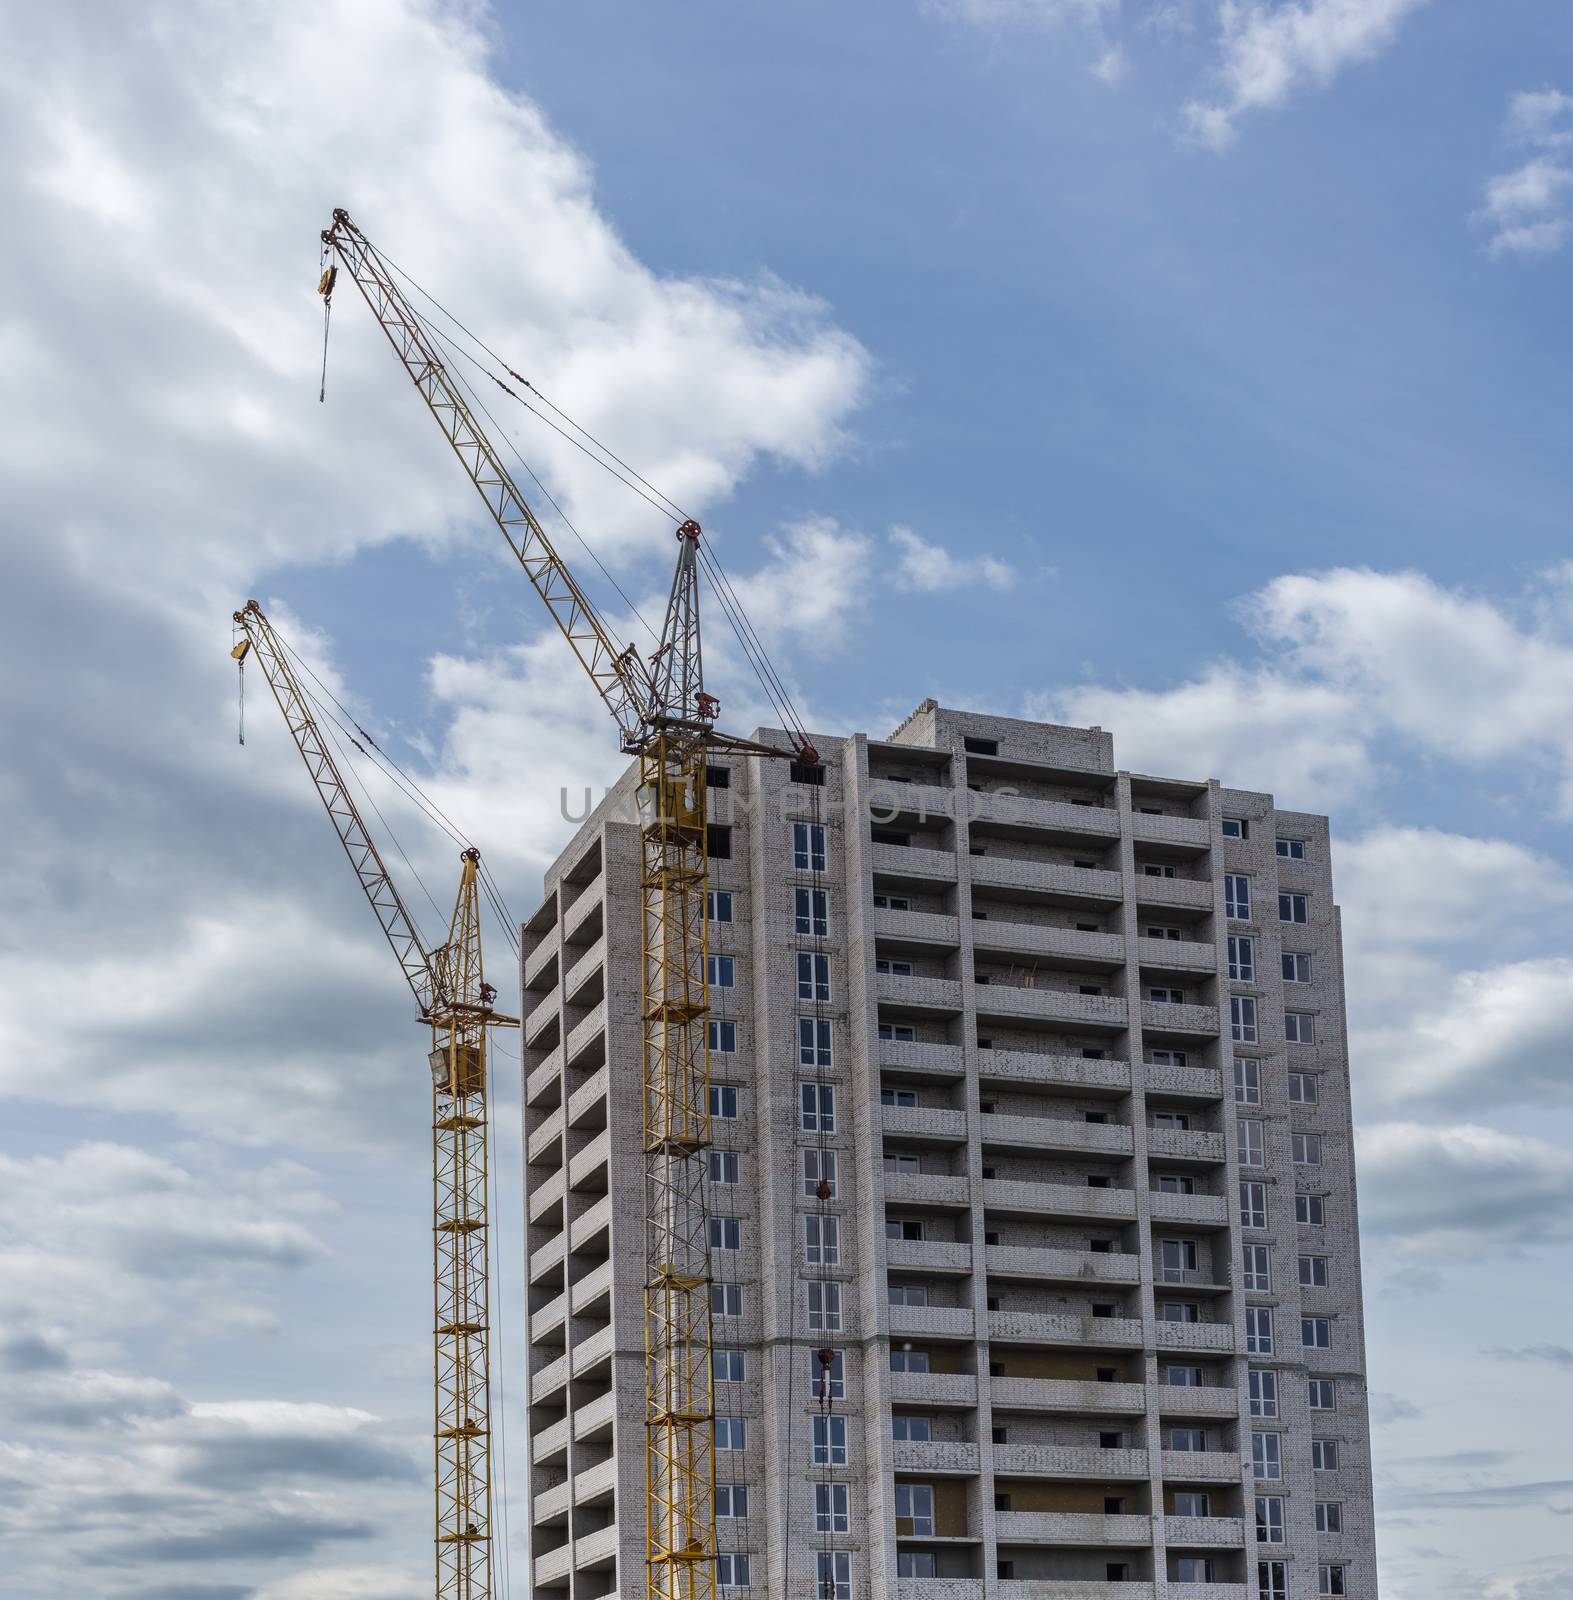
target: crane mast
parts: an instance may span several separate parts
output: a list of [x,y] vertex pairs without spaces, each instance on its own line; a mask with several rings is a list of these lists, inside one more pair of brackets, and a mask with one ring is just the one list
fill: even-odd
[[493,1574],[488,1247],[487,1042],[490,1027],[517,1025],[492,1009],[496,991],[484,978],[479,919],[479,852],[463,850],[459,885],[446,943],[428,953],[325,741],[287,654],[258,603],[251,599],[233,618],[246,636],[232,653],[240,661],[254,653],[369,904],[402,969],[431,1038],[433,1181],[435,1554],[437,1600],[493,1600]]
[[[698,524],[687,521],[678,531],[679,553],[661,643],[648,667],[632,646],[619,649],[536,519],[389,266],[341,207],[321,239],[355,283],[529,579],[593,681],[619,730],[620,746],[639,757],[643,971],[643,1131],[645,1155],[645,1285],[646,1584],[649,1600],[711,1600],[714,1594],[713,1415],[708,1249],[702,1192],[704,1152],[710,1141],[706,961],[706,750],[721,741],[712,726],[718,703],[702,691],[697,592]],[[330,267],[320,287],[329,296],[337,273]]]

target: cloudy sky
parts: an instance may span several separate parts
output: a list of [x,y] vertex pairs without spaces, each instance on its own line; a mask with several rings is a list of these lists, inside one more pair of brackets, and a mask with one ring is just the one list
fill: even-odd
[[[427,1094],[408,1006],[255,676],[240,748],[229,613],[254,594],[485,849],[518,912],[564,834],[558,790],[613,777],[608,728],[357,302],[341,294],[319,406],[318,232],[338,203],[553,397],[704,519],[816,727],[886,729],[922,699],[1110,726],[1122,766],[1239,781],[1335,818],[1353,1014],[1386,1600],[1562,1600],[1573,1595],[1573,1153],[1573,862],[1573,564],[1568,537],[1573,53],[1560,0],[824,0],[556,1],[490,10],[476,0],[275,0],[227,5],[86,3],[14,8],[0,60],[3,617],[5,1004],[0,1026],[0,1586],[6,1600],[411,1600],[428,1593]],[[662,591],[669,528],[524,412],[506,414],[515,441],[640,609]],[[439,900],[452,889],[452,848],[408,828],[400,835]],[[760,711],[716,634],[711,665],[735,727]]]

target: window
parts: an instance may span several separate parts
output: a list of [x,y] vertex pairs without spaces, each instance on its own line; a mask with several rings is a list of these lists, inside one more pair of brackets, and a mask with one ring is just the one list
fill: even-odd
[[706,829],[706,848],[708,856],[715,859],[730,859],[732,828],[727,825],[709,824]]
[[1339,1441],[1332,1439],[1312,1439],[1312,1471],[1336,1471],[1339,1465]]
[[1222,820],[1222,837],[1242,840],[1249,838],[1249,824],[1247,819],[1230,817],[1225,816]]
[[[1189,1114],[1169,1111],[1159,1111],[1154,1113],[1152,1126],[1156,1129],[1167,1129],[1186,1131],[1190,1128]],[[1107,1121],[1107,1114],[1088,1112],[1086,1116],[1089,1121]]]
[[937,1570],[936,1558],[933,1552],[906,1551],[902,1549],[897,1556],[897,1577],[923,1578],[936,1576]]
[[1308,984],[1312,981],[1312,956],[1307,953],[1281,952],[1282,975],[1284,982]]
[[[1147,996],[1150,1002],[1157,1004],[1185,1004],[1185,992],[1181,989],[1166,987],[1150,987],[1147,992]],[[1095,989],[1090,992],[1101,993],[1101,989]]]
[[812,1464],[819,1466],[846,1466],[848,1461],[847,1440],[847,1418],[840,1416],[817,1415],[813,1418],[812,1441]]
[[816,1600],[851,1600],[852,1591],[851,1578],[851,1557],[849,1552],[821,1551],[816,1553]]
[[733,894],[728,891],[710,890],[707,894],[707,915],[709,920],[718,923],[733,923]]
[[1232,981],[1255,982],[1254,941],[1252,937],[1229,935],[1227,941],[1229,976]]
[[1302,1255],[1298,1257],[1299,1281],[1302,1287],[1327,1287],[1329,1282],[1329,1257],[1317,1255]]
[[1293,1133],[1291,1137],[1292,1156],[1295,1164],[1300,1165],[1320,1166],[1322,1162],[1322,1138],[1319,1134]]
[[1300,1072],[1290,1072],[1288,1076],[1288,1097],[1291,1103],[1313,1105],[1319,1102],[1319,1085],[1316,1075]]
[[876,974],[892,976],[913,976],[913,969],[912,961],[881,958],[877,958],[875,962]]
[[738,1115],[738,1091],[735,1085],[713,1085],[709,1089],[709,1113],[712,1118],[726,1120],[736,1119]]
[[1211,1515],[1209,1494],[1205,1492],[1182,1492],[1174,1493],[1172,1515],[1179,1517],[1207,1517]]
[[1319,1195],[1297,1193],[1295,1197],[1296,1209],[1296,1221],[1302,1225],[1317,1226],[1325,1226],[1325,1198]]
[[1148,1051],[1148,1060],[1150,1064],[1161,1066],[1185,1067],[1188,1063],[1187,1052],[1182,1050],[1162,1049],[1153,1049]]
[[[1177,869],[1174,865],[1165,863],[1149,863],[1141,863],[1141,871],[1143,875],[1159,878],[1174,879],[1178,876]],[[1092,863],[1084,863],[1090,866]]]
[[1342,1532],[1342,1510],[1341,1503],[1331,1502],[1316,1502],[1315,1507],[1315,1520],[1316,1532],[1324,1534],[1337,1534]]
[[[805,1197],[828,1200],[835,1198],[837,1193],[838,1172],[836,1151],[810,1149],[802,1151],[802,1190]],[[825,1192],[821,1193],[821,1182],[825,1185]]]
[[1261,1099],[1260,1076],[1260,1061],[1250,1058],[1241,1058],[1234,1061],[1234,1098],[1237,1103],[1253,1105],[1260,1104]]
[[1240,1202],[1241,1226],[1246,1229],[1263,1230],[1267,1228],[1267,1199],[1266,1184],[1255,1181],[1240,1183]]
[[748,1487],[743,1485],[718,1485],[715,1490],[715,1515],[717,1519],[737,1519],[746,1518],[748,1514]]
[[1281,922],[1303,924],[1308,923],[1308,895],[1296,893],[1280,893],[1278,897],[1279,901],[1279,917]]
[[849,1485],[834,1483],[820,1483],[815,1485],[815,1532],[822,1534],[849,1533]]
[[932,1419],[927,1416],[920,1416],[893,1414],[892,1419],[892,1438],[897,1441],[918,1442],[929,1442],[932,1438]]
[[876,893],[872,896],[873,906],[877,909],[886,909],[894,911],[906,911],[910,909],[910,899],[907,897]]
[[714,1251],[723,1251],[734,1252],[741,1248],[741,1225],[739,1219],[726,1217],[710,1217],[707,1223],[709,1248]]
[[707,1047],[712,1053],[723,1054],[736,1053],[738,1031],[736,1021],[712,1020],[707,1023]]
[[1252,1451],[1253,1475],[1257,1480],[1274,1481],[1280,1480],[1282,1475],[1281,1452],[1281,1441],[1278,1434],[1267,1432],[1252,1432]]
[[893,1306],[902,1306],[923,1307],[928,1305],[928,1289],[926,1285],[917,1283],[903,1283],[887,1282],[887,1303]]
[[890,1088],[881,1090],[881,1105],[899,1108],[915,1108],[918,1102],[916,1090]]
[[1243,1265],[1244,1287],[1248,1292],[1271,1293],[1270,1248],[1264,1244],[1246,1244],[1243,1248]]
[[715,1416],[713,1421],[715,1448],[717,1452],[742,1452],[746,1447],[746,1419],[742,1417]]
[[[1160,939],[1176,941],[1180,941],[1184,938],[1180,927],[1168,925],[1153,925],[1142,928],[1142,936],[1152,939]],[[1099,931],[1089,927],[1088,931]]]
[[706,981],[709,986],[719,988],[731,988],[735,986],[735,962],[732,956],[710,955],[706,962]]
[[1173,1301],[1164,1301],[1158,1305],[1158,1320],[1171,1323],[1199,1323],[1201,1319],[1199,1305],[1193,1302]]
[[915,1029],[912,1025],[880,1023],[877,1030],[878,1037],[881,1041],[892,1042],[911,1042],[915,1040]]
[[1334,1379],[1311,1378],[1308,1385],[1308,1397],[1310,1409],[1328,1411],[1336,1410],[1336,1392]]
[[804,1216],[805,1258],[808,1264],[823,1266],[839,1265],[839,1219],[835,1216]]
[[883,1170],[888,1174],[915,1174],[921,1171],[920,1157],[915,1154],[885,1154],[883,1158]]
[[800,1126],[805,1132],[835,1133],[835,1085],[800,1082]]
[[1169,1365],[1164,1370],[1164,1382],[1170,1386],[1203,1387],[1203,1374],[1200,1366],[1190,1365]]
[[794,891],[796,932],[800,935],[823,938],[828,936],[828,892],[822,889],[799,888]]
[[1254,1044],[1258,1042],[1257,1002],[1253,996],[1230,996],[1231,1035],[1233,1042]]
[[735,1185],[739,1181],[740,1169],[740,1158],[737,1152],[711,1150],[706,1152],[707,1176],[711,1183],[718,1184]]
[[963,742],[964,750],[968,753],[994,756],[998,754],[998,741],[981,737],[965,736]]
[[1258,1600],[1288,1600],[1287,1563],[1283,1561],[1266,1561],[1258,1563]]
[[1271,1356],[1274,1351],[1273,1317],[1272,1308],[1264,1306],[1247,1306],[1245,1314],[1247,1355]]
[[1310,1013],[1287,1011],[1284,1018],[1285,1037],[1287,1042],[1293,1044],[1312,1045],[1315,1041],[1315,1016]]
[[1226,917],[1232,920],[1249,921],[1251,916],[1250,878],[1240,874],[1226,874],[1224,878]]
[[1275,852],[1278,857],[1293,860],[1305,860],[1305,840],[1280,838],[1275,841]]
[[885,1225],[885,1233],[888,1240],[921,1241],[925,1238],[925,1225],[922,1219],[904,1218],[887,1218]]
[[713,1378],[717,1382],[744,1382],[746,1375],[746,1353],[739,1349],[715,1348],[712,1353]]
[[1318,1595],[1325,1597],[1341,1597],[1347,1594],[1345,1579],[1346,1567],[1342,1564],[1321,1563],[1319,1567],[1319,1580]]
[[804,1001],[830,1001],[830,996],[829,959],[827,955],[807,952],[798,952],[796,957],[798,998]]
[[1262,1496],[1255,1499],[1256,1534],[1258,1541],[1270,1544],[1285,1544],[1285,1526],[1284,1501],[1281,1496]]
[[711,1282],[711,1314],[716,1317],[740,1317],[742,1313],[742,1287],[737,1284]]
[[1309,1349],[1329,1349],[1331,1322],[1329,1318],[1315,1317],[1301,1317],[1301,1337],[1302,1347]]
[[1162,1239],[1160,1243],[1160,1268],[1162,1277],[1172,1281],[1182,1281],[1186,1271],[1197,1271],[1198,1255],[1196,1241],[1188,1239]]
[[826,769],[818,763],[811,764],[800,760],[792,760],[789,765],[789,781],[793,783],[817,786],[824,786],[826,782]]
[[806,1325],[809,1330],[828,1332],[840,1331],[842,1327],[841,1287],[840,1283],[811,1281],[806,1284]]
[[750,1558],[749,1554],[732,1553],[716,1555],[715,1562],[717,1588],[747,1588],[750,1584]]
[[892,1346],[890,1350],[890,1371],[895,1372],[926,1373],[930,1372],[930,1354],[926,1351]]
[[1249,1410],[1252,1417],[1274,1418],[1278,1416],[1278,1389],[1276,1372],[1262,1369],[1251,1369],[1248,1376],[1249,1390]]
[[828,1019],[798,1018],[799,1065],[826,1067],[832,1065],[831,1048],[831,1023]]
[[1239,1164],[1244,1167],[1261,1167],[1266,1165],[1265,1144],[1265,1125],[1259,1119],[1237,1118],[1237,1152]]
[[846,1392],[845,1365],[845,1352],[840,1350],[833,1350],[828,1367],[821,1363],[818,1351],[811,1350],[807,1352],[809,1361],[811,1380],[811,1392],[814,1398],[821,1403],[827,1400],[844,1399]]
[[1169,1173],[1163,1173],[1158,1176],[1156,1193],[1189,1195],[1195,1192],[1194,1180],[1188,1176]]
[[801,871],[824,872],[826,868],[826,831],[823,825],[798,822],[793,824],[793,865],[795,870]]
[[1205,1429],[1190,1427],[1175,1427],[1168,1430],[1165,1440],[1165,1447],[1171,1451],[1190,1453],[1195,1452],[1205,1452],[1207,1446]]
[[1212,1584],[1214,1577],[1214,1563],[1211,1557],[1175,1557],[1175,1582],[1181,1584]]

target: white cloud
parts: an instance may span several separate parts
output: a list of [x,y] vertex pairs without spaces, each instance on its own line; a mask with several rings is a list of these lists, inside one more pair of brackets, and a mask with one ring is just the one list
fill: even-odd
[[1211,148],[1222,149],[1236,137],[1238,120],[1248,112],[1277,107],[1305,89],[1325,86],[1347,66],[1374,58],[1392,43],[1402,22],[1427,0],[1254,0],[1219,0],[1220,46],[1219,91],[1214,98],[1193,100],[1183,108],[1190,135]]
[[1006,563],[988,554],[959,558],[942,546],[927,542],[907,527],[897,526],[889,530],[889,540],[899,553],[895,577],[899,588],[937,593],[979,583],[1002,592],[1016,581],[1014,569]]
[[1018,27],[1041,28],[1055,27],[1068,23],[1093,21],[1118,8],[1118,0],[926,0],[926,9],[937,14],[985,28]]
[[1505,131],[1509,143],[1529,147],[1538,152],[1512,170],[1491,177],[1484,186],[1484,201],[1471,220],[1489,231],[1488,249],[1492,255],[1545,255],[1559,250],[1573,228],[1568,198],[1573,188],[1573,170],[1562,155],[1573,142],[1573,97],[1549,88],[1517,93],[1510,102]]
[[1128,59],[1123,49],[1117,45],[1110,45],[1099,57],[1089,69],[1092,75],[1100,81],[1112,87],[1124,79],[1128,68]]

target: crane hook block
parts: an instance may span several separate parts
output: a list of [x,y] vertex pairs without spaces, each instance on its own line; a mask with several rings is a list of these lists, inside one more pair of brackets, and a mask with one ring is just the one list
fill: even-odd
[[326,299],[331,297],[335,285],[338,268],[336,264],[330,264],[323,272],[319,281],[318,290],[319,295]]
[[249,638],[241,641],[233,647],[230,653],[233,659],[243,661],[251,648]]
[[677,530],[676,537],[680,540],[686,539],[696,543],[701,539],[701,525],[696,521],[690,519],[683,522]]
[[818,765],[820,758],[816,748],[806,742],[799,747],[798,757],[802,765],[809,767]]

